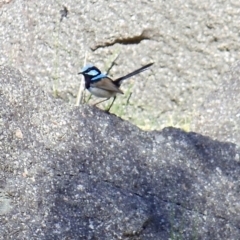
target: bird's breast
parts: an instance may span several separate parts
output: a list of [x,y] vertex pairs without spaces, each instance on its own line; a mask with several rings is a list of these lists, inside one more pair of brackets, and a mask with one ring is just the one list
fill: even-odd
[[116,92],[113,92],[106,90],[94,87],[89,86],[91,87],[88,88],[89,92],[90,92],[94,95],[101,98],[108,98],[112,97],[116,95]]

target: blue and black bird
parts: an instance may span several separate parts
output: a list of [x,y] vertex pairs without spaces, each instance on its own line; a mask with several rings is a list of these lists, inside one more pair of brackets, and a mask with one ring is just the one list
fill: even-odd
[[85,66],[78,74],[82,74],[84,76],[85,82],[85,88],[91,92],[94,95],[101,98],[106,98],[106,99],[95,104],[96,105],[102,102],[107,100],[112,97],[114,98],[112,102],[107,111],[108,112],[112,106],[116,98],[117,93],[123,94],[123,92],[120,88],[121,85],[124,80],[129,78],[146,70],[154,63],[150,63],[128,74],[117,79],[113,80],[110,78],[105,74],[101,73],[101,72],[98,68],[91,64]]

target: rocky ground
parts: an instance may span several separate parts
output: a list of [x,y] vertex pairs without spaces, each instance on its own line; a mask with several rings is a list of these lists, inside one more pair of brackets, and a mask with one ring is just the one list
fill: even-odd
[[[240,174],[239,125],[239,72],[240,66],[238,62],[240,4],[236,1],[185,1],[143,1],[136,3],[129,1],[37,1],[10,0],[0,2],[0,107],[0,239],[41,239],[110,239],[146,240],[167,239],[240,239],[239,178]],[[149,62],[156,62],[151,69],[124,83],[122,87],[126,94],[119,97],[110,115],[90,105],[97,100],[93,97],[88,104],[75,106],[80,80],[78,74],[86,59],[105,71],[116,60],[109,76],[119,77]],[[145,129],[154,131],[141,131],[137,126]],[[182,129],[173,128],[165,126],[177,126]]]

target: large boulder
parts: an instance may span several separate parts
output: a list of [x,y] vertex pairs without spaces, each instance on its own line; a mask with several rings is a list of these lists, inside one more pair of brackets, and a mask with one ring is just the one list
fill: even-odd
[[0,239],[110,239],[210,239],[240,239],[240,187],[239,183],[240,169],[240,153],[238,145],[216,141],[196,133],[187,133],[179,129],[166,128],[162,131],[146,132],[115,116],[91,106],[72,107],[61,101],[51,97],[38,87],[34,78],[21,76],[18,71],[8,67],[0,67],[0,74],[0,215]]

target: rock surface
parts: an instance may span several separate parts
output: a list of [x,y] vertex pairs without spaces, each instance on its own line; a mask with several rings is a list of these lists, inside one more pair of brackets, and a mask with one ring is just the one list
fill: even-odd
[[[111,65],[111,61],[120,53],[115,65],[109,74],[114,77],[118,77],[154,60],[155,64],[151,70],[128,81],[123,84],[123,89],[126,95],[120,97],[112,111],[119,116],[129,119],[136,124],[147,129],[160,129],[164,126],[174,125],[181,126],[192,122],[195,111],[211,91],[217,89],[223,75],[239,57],[240,42],[239,38],[240,26],[239,22],[240,8],[239,0],[229,0],[223,1],[213,0],[209,1],[205,0],[201,1],[189,0],[182,1],[176,0],[167,1],[161,0],[144,0],[137,3],[133,1],[87,1],[65,0],[64,4],[68,10],[68,15],[60,21],[63,8],[61,1],[49,0],[35,1],[9,0],[0,2],[0,13],[1,17],[0,30],[0,64],[11,65],[35,79],[45,90],[62,98],[66,101],[75,102],[80,79],[77,73],[84,63],[85,54],[87,53],[87,61],[95,64],[101,69],[105,70]],[[129,101],[129,92],[133,92]]]
[[240,150],[238,146],[230,143],[219,142],[195,133],[189,133],[173,128],[166,128],[162,131],[145,132],[129,123],[90,106],[72,107],[62,101],[52,98],[37,85],[34,78],[22,77],[18,71],[7,67],[0,67],[0,192],[0,239],[110,239],[137,239],[141,240],[172,239],[240,239],[240,185],[239,181],[240,171]]
[[217,90],[209,94],[208,98],[205,99],[203,103],[196,112],[196,116],[193,120],[191,128],[198,132],[212,137],[219,140],[232,142],[238,145],[240,145],[240,85],[240,62],[237,62],[232,68],[230,72],[224,76],[224,80]]

